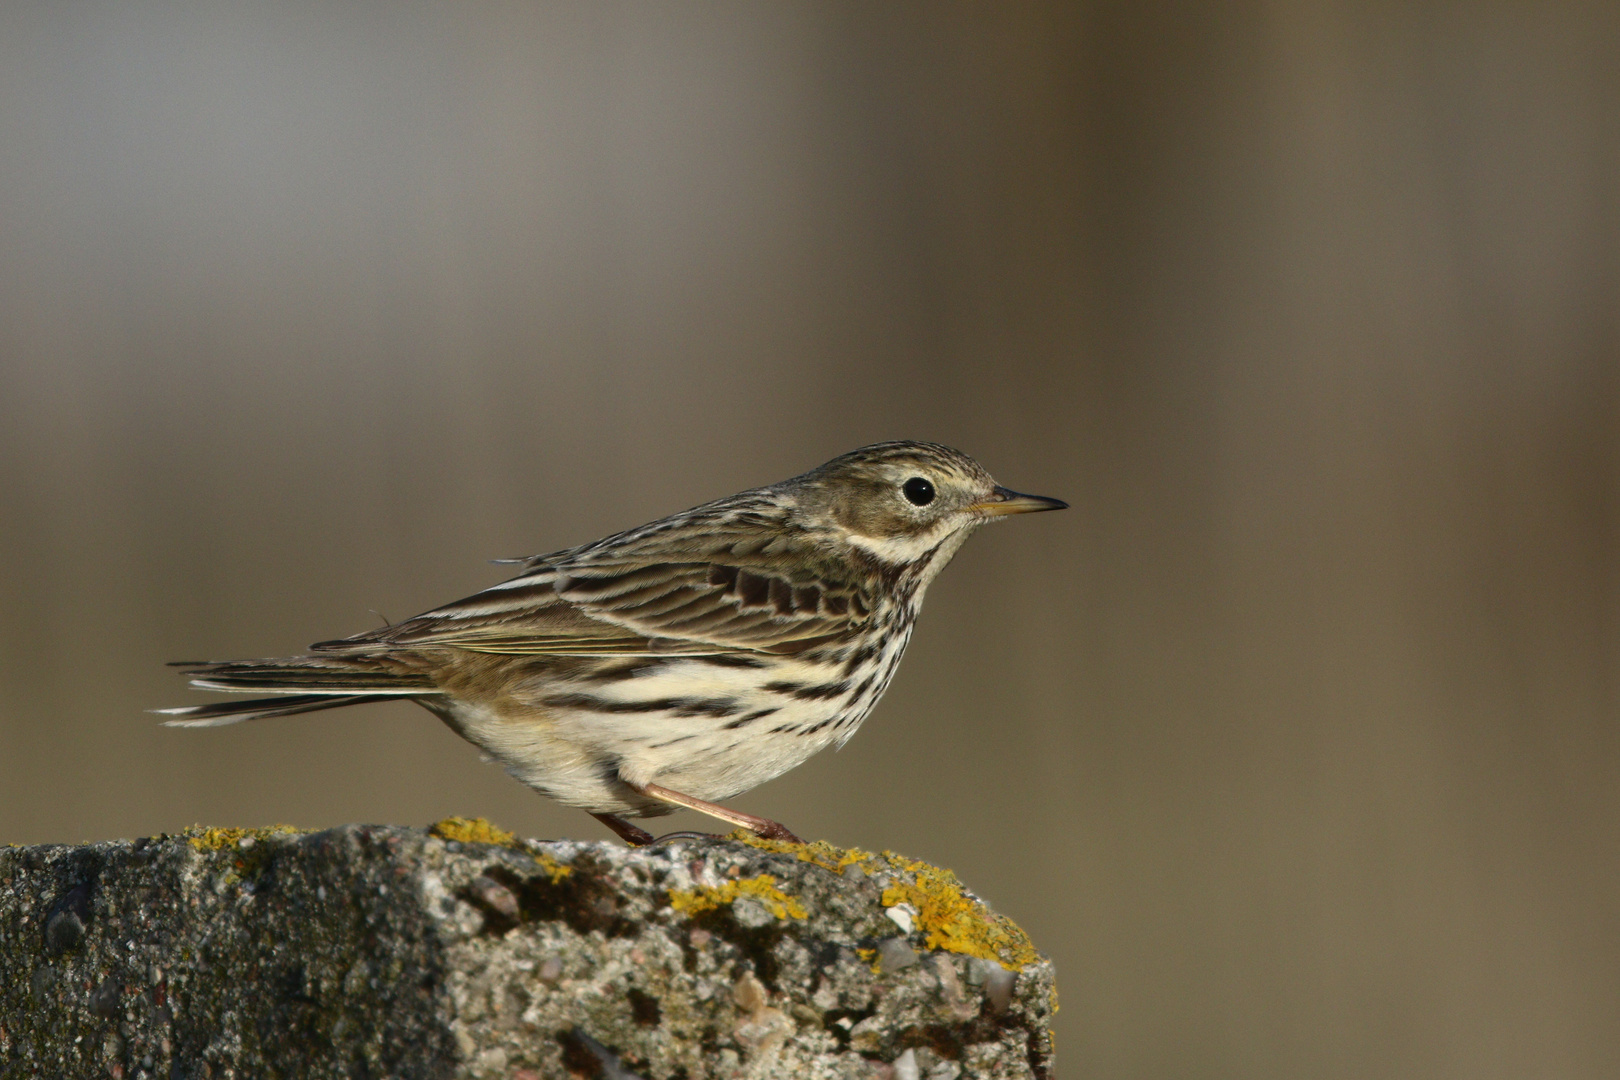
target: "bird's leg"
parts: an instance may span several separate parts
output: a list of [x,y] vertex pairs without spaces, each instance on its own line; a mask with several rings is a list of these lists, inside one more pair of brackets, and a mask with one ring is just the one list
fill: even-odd
[[629,845],[633,847],[644,846],[654,841],[653,835],[615,814],[591,812],[591,815],[605,825]]
[[780,823],[732,809],[676,792],[655,784],[629,785],[639,793],[653,799],[702,813],[744,828],[763,838],[799,843],[804,842]]
[[[654,784],[641,786],[631,785],[638,792],[652,799],[700,812],[746,829],[764,838],[799,843],[804,842],[780,823],[688,796]],[[691,832],[672,833],[655,839],[652,834],[617,815],[592,812],[592,816],[601,822],[632,847],[639,847],[669,839],[718,839],[710,834]]]

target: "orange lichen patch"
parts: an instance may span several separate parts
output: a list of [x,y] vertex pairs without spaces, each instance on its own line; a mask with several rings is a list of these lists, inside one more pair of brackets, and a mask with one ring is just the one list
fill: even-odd
[[953,872],[886,851],[883,856],[891,868],[903,875],[886,887],[881,900],[886,908],[905,903],[916,910],[915,922],[929,949],[941,949],[997,962],[1015,971],[1040,959],[1026,933],[1010,919],[991,912],[985,905],[967,896]]
[[774,876],[763,873],[757,877],[726,882],[718,887],[702,887],[691,890],[669,890],[671,908],[690,917],[729,904],[741,897],[748,896],[760,901],[776,918],[807,919],[807,913],[798,900],[778,889]]
[[867,964],[874,975],[881,975],[881,965],[878,959],[878,950],[871,948],[856,948],[857,957]]
[[841,872],[849,865],[865,863],[878,857],[872,853],[854,848],[841,848],[824,841],[797,843],[762,838],[743,829],[729,834],[728,839],[740,842],[759,849],[780,854],[791,854],[803,861],[809,862],[836,873]]
[[289,825],[277,825],[259,828],[205,827],[198,825],[186,830],[183,834],[196,851],[219,851],[228,848],[239,848],[244,840],[258,841],[284,835],[296,835],[303,831]]
[[430,834],[446,840],[497,845],[511,847],[517,843],[515,836],[483,818],[468,819],[460,817],[448,817],[428,827]]

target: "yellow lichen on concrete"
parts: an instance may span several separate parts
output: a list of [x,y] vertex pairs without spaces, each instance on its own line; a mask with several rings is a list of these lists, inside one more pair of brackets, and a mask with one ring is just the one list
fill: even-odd
[[483,818],[448,817],[430,826],[430,834],[446,840],[507,846],[514,846],[517,842],[515,836]]
[[834,872],[842,872],[847,866],[865,863],[879,857],[871,853],[855,848],[840,848],[826,841],[799,843],[761,838],[755,834],[742,830],[731,833],[727,838],[763,850],[780,854],[791,854],[803,861],[812,863]]
[[728,881],[718,887],[702,887],[691,890],[669,890],[671,908],[690,917],[732,903],[740,897],[749,896],[759,901],[777,918],[805,919],[809,915],[797,899],[781,891],[772,875],[762,874],[752,878]]
[[545,871],[554,885],[571,875],[574,871],[573,867],[559,862],[543,851],[530,851],[533,857]]
[[953,872],[886,851],[883,858],[902,875],[886,887],[881,900],[886,908],[905,903],[916,909],[915,924],[925,935],[928,949],[940,949],[998,962],[1014,971],[1040,959],[1027,934],[1010,919],[991,912],[985,905],[967,896]]
[[573,873],[573,867],[559,862],[532,842],[526,843],[505,830],[482,818],[449,817],[433,824],[428,831],[432,835],[445,840],[496,845],[522,851],[532,856],[550,877],[552,883],[556,884]]
[[278,825],[256,828],[218,827],[205,827],[198,825],[189,829],[183,834],[196,851],[219,851],[228,848],[238,848],[246,838],[256,841],[284,835],[294,835],[303,831],[289,825]]
[[926,935],[927,946],[994,961],[1015,970],[1039,960],[1039,956],[1025,932],[1009,918],[992,913],[985,905],[968,897],[952,871],[887,851],[879,855],[854,848],[841,848],[824,841],[797,843],[765,839],[740,829],[727,838],[777,854],[788,854],[839,874],[853,864],[870,876],[888,872],[896,879],[884,889],[883,903],[886,908],[905,903],[916,909],[916,927]]

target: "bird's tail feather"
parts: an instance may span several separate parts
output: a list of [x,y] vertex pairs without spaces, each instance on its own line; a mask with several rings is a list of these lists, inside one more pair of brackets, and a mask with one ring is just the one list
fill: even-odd
[[295,715],[350,705],[396,699],[390,696],[376,695],[359,695],[341,696],[325,694],[307,695],[287,695],[277,697],[225,702],[177,708],[151,710],[157,714],[175,717],[162,722],[167,727],[213,727],[260,719]]
[[432,698],[438,689],[428,676],[374,661],[312,657],[295,657],[285,659],[215,662],[182,662],[171,666],[187,668],[191,686],[198,689],[272,694],[276,697],[157,710],[153,711],[176,718],[164,721],[167,726],[188,727],[220,726],[249,720],[294,715],[368,702],[407,698]]

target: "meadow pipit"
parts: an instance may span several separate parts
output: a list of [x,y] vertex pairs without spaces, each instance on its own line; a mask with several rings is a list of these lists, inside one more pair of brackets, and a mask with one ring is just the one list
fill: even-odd
[[937,443],[891,442],[864,447],[793,479],[736,494],[579,547],[522,560],[519,576],[464,599],[381,629],[311,646],[310,653],[292,658],[184,664],[195,688],[278,696],[165,710],[171,726],[204,727],[399,698],[418,702],[532,788],[569,806],[586,809],[633,845],[652,836],[626,820],[690,808],[772,838],[797,839],[777,822],[715,805],[793,768],[824,747],[848,740],[882,696],[902,656],[927,587],[973,530],[1005,515],[1064,508],[1064,502],[1002,489],[974,459]]

